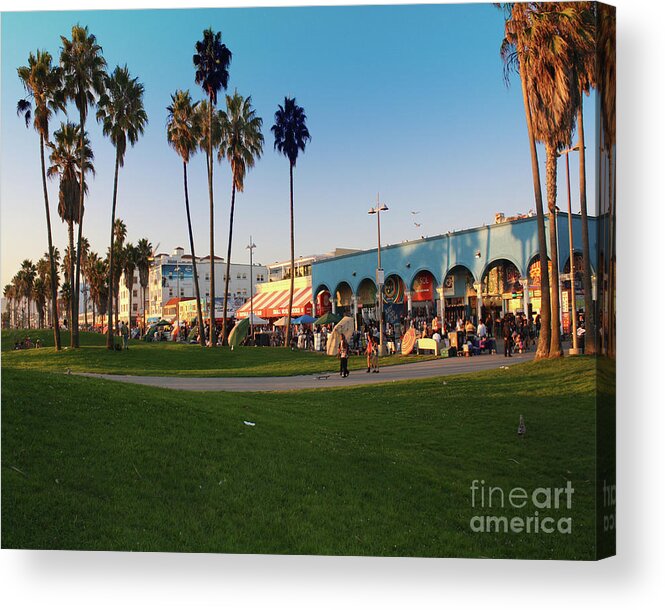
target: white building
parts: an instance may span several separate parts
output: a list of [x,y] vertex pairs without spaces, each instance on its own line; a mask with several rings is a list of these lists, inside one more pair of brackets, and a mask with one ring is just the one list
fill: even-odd
[[145,295],[140,283],[139,269],[135,269],[131,294],[131,324],[129,320],[130,292],[126,287],[124,271],[122,274],[120,280],[119,295],[118,320],[128,323],[132,326],[136,324],[138,320],[142,320],[144,309],[144,300],[148,300],[148,289]]
[[[179,247],[170,254],[156,254],[150,268],[147,318],[149,322],[157,321],[163,317],[163,306],[174,297],[196,297],[191,255],[184,254],[184,249]],[[268,271],[265,266],[254,264],[251,273],[249,264],[230,263],[230,271],[228,312],[233,315],[236,308],[243,304],[250,297],[250,274],[255,285],[268,282]],[[197,258],[197,271],[199,279],[199,286],[203,309],[207,314],[210,295],[210,256]],[[215,257],[215,301],[216,317],[222,316],[226,270],[226,263],[222,257]]]

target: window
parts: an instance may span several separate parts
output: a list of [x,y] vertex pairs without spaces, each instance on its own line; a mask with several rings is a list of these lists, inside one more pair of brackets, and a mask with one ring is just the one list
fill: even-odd
[[241,279],[241,275],[239,272],[237,275],[237,279],[239,280]]
[[137,290],[133,290],[133,296],[135,299],[138,295],[138,291]]
[[247,274],[245,273],[242,274],[242,279],[247,279]]
[[205,281],[209,281],[210,277],[208,272],[206,272],[205,277]]

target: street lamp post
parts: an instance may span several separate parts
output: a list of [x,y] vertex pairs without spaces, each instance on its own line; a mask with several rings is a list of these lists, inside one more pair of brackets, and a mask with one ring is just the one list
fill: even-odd
[[571,198],[569,163],[569,153],[579,149],[579,145],[575,145],[574,147],[564,150],[566,162],[567,195],[568,211],[569,256],[570,286],[571,284],[571,301],[569,304],[569,310],[571,317],[572,348],[569,350],[569,354],[574,355],[579,354],[577,333],[577,315],[576,306],[575,283],[574,249],[572,223]]
[[377,256],[377,271],[376,275],[378,295],[379,323],[379,355],[384,356],[384,338],[383,293],[383,282],[384,284],[383,270],[381,266],[381,247],[380,224],[380,213],[389,209],[386,205],[379,202],[379,196],[377,193],[377,205],[367,212],[371,215],[376,214],[377,218],[377,237],[378,241]]
[[[179,257],[176,261],[177,290],[176,301],[177,325],[177,339],[179,342],[181,338],[180,335],[180,318],[179,314],[180,292],[180,262]],[[131,311],[130,314],[131,317]]]
[[250,254],[250,336],[252,337],[252,341],[254,340],[253,319],[253,254],[253,250],[256,246],[253,242],[251,235],[250,236],[250,242],[246,249],[248,249]]

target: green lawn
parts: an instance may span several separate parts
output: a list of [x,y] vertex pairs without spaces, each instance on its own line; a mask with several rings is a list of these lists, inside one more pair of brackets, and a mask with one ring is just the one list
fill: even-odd
[[[554,362],[531,363],[467,376],[298,393],[241,394],[176,392],[32,370],[4,353],[2,379],[2,546],[6,548],[83,549],[217,552],[590,559],[594,557],[594,495],[595,361],[583,357]],[[567,479],[574,485],[573,534],[472,534],[468,522],[479,510],[471,508],[469,487],[475,478],[505,489],[565,486]],[[520,413],[524,415],[528,432],[523,441],[516,433]],[[507,516],[534,513],[505,510]]]
[[[338,359],[318,353],[279,348],[243,347],[232,351],[228,348],[204,349],[197,345],[189,345],[166,342],[154,343],[130,341],[130,350],[114,352],[105,349],[105,336],[93,333],[81,333],[81,348],[77,350],[67,348],[57,353],[53,348],[53,336],[51,331],[6,331],[2,330],[3,363],[14,368],[60,372],[64,371],[138,375],[219,377],[230,376],[282,376],[304,374],[312,374],[340,369]],[[38,337],[42,339],[45,348],[13,351],[14,341],[23,339],[28,334],[34,342]],[[382,358],[381,365],[386,366],[430,359],[431,356],[395,356]],[[366,367],[366,358],[357,356],[350,359],[349,369],[358,370]],[[69,333],[63,333],[63,347],[69,344]]]

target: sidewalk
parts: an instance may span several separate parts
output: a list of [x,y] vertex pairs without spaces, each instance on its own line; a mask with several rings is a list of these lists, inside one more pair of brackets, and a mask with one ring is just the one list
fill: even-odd
[[506,358],[502,355],[486,355],[467,358],[456,358],[442,359],[385,367],[378,374],[366,373],[365,370],[351,371],[350,377],[343,379],[336,373],[322,373],[320,378],[314,375],[289,376],[285,377],[217,377],[209,378],[141,376],[82,373],[78,375],[175,390],[244,392],[251,391],[287,391],[347,387],[460,374],[493,369],[529,361],[533,359],[535,351],[524,354],[517,354],[510,358]]

